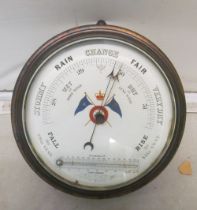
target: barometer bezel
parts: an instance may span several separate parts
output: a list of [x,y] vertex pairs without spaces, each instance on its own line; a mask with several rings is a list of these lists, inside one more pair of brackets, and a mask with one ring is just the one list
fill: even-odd
[[[76,195],[93,198],[105,198],[117,196],[138,189],[156,177],[168,164],[174,155],[180,143],[184,130],[186,115],[186,106],[184,92],[180,79],[173,65],[162,51],[154,44],[145,37],[127,29],[115,26],[103,24],[99,24],[95,25],[88,25],[74,28],[61,33],[48,41],[35,52],[26,63],[19,76],[16,83],[13,94],[11,110],[11,118],[14,135],[18,146],[24,158],[33,170],[44,180],[55,187],[65,192]],[[109,38],[122,41],[133,45],[145,52],[148,55],[159,65],[168,80],[174,95],[176,114],[176,122],[172,139],[164,155],[156,166],[140,179],[126,186],[121,187],[117,189],[106,190],[98,191],[81,189],[67,184],[61,181],[48,172],[40,163],[34,155],[27,141],[23,124],[23,103],[29,83],[41,63],[54,52],[63,47],[64,46],[83,39],[95,38],[97,37]]]

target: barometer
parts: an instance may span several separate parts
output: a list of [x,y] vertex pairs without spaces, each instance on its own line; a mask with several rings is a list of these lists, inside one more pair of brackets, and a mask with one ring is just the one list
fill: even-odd
[[180,80],[173,65],[162,51],[150,41],[144,37],[130,30],[116,26],[108,25],[103,21],[99,21],[97,24],[78,27],[62,33],[49,40],[36,51],[25,64],[19,76],[15,86],[12,102],[12,125],[15,138],[19,148],[25,159],[34,171],[46,181],[60,190],[76,195],[94,198],[103,198],[117,196],[135,190],[149,182],[162,171],[172,158],[180,143],[184,128],[186,112],[184,93]]

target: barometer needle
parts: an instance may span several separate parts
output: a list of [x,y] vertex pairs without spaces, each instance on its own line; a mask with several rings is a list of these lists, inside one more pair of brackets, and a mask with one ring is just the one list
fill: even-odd
[[[106,103],[103,102],[107,102],[108,99],[111,93],[113,88],[116,81],[118,81],[118,76],[121,69],[121,67],[116,74],[117,75],[114,75],[114,71],[116,63],[115,61],[112,72],[108,75],[109,79],[109,80],[106,87],[104,94],[104,97],[101,103],[100,107],[101,107]],[[86,146],[90,146],[92,151],[94,148],[94,146],[92,142],[93,138],[97,125],[97,123],[95,123],[92,134],[91,135],[90,140],[84,144],[84,148],[85,150]],[[108,94],[106,98],[106,95],[111,82],[111,79],[113,79],[113,82]],[[101,112],[101,108],[99,110],[99,112]]]
[[92,151],[94,149],[94,145],[93,145],[92,141],[95,131],[97,124],[95,124],[93,130],[92,134],[91,135],[90,140],[84,144],[84,148],[85,150],[86,146],[90,146]]

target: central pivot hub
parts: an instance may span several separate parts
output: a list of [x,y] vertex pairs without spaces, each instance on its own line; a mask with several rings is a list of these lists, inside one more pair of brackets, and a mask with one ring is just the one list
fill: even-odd
[[98,124],[102,124],[106,121],[104,116],[101,112],[97,112],[95,115],[95,123]]
[[89,116],[91,121],[96,124],[102,124],[107,121],[108,117],[108,113],[107,109],[103,106],[94,106],[90,111]]

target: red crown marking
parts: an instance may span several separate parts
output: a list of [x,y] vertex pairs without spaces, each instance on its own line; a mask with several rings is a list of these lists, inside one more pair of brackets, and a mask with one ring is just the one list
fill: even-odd
[[97,99],[98,100],[103,100],[105,96],[105,94],[100,91],[98,92],[100,93],[96,93],[95,96]]

